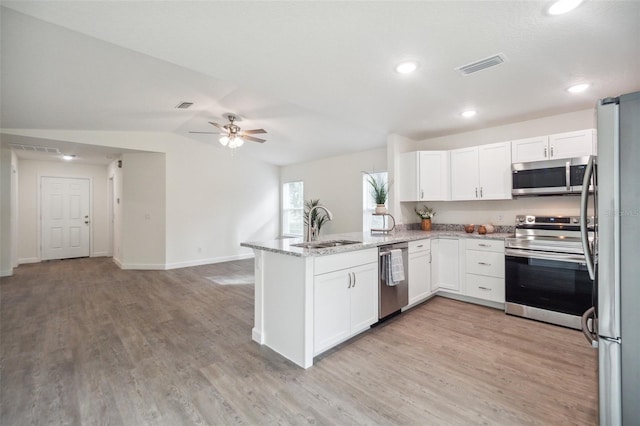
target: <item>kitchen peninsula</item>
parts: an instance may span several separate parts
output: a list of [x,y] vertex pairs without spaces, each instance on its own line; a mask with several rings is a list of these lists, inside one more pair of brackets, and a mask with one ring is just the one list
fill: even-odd
[[[469,234],[462,231],[417,231],[409,230],[380,235],[359,232],[325,235],[318,241],[356,241],[357,243],[320,248],[300,248],[301,239],[279,239],[261,242],[245,242],[240,245],[253,249],[255,253],[255,313],[252,337],[254,341],[267,346],[303,368],[311,367],[315,356],[365,330],[378,321],[378,246],[401,242],[421,242],[446,242],[454,251],[441,257],[440,270],[454,276],[455,283],[439,288],[437,279],[421,302],[443,289],[448,296],[467,301],[475,301],[500,309],[504,306],[504,285],[494,291],[495,296],[486,300],[475,299],[473,291],[465,292],[465,253],[469,243],[485,240],[479,246],[494,247],[492,252],[503,253],[504,239],[512,234],[498,233],[485,235]],[[409,276],[413,272],[409,261]],[[430,280],[430,267],[426,279]],[[431,262],[431,255],[424,262]],[[436,250],[434,260],[439,255]]]

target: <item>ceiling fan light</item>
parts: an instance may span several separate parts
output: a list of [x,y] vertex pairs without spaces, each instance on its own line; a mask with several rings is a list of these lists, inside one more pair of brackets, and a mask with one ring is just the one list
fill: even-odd
[[220,138],[219,141],[223,146],[227,146],[228,145],[230,140],[228,136],[225,135]]
[[418,63],[415,61],[406,61],[397,65],[395,69],[397,73],[404,74],[408,74],[414,72],[418,67]]
[[240,137],[236,136],[235,139],[235,143],[236,147],[240,147],[244,144],[244,140]]

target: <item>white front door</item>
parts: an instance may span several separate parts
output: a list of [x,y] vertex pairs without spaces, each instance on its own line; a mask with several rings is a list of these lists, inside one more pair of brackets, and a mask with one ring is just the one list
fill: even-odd
[[86,257],[90,255],[90,231],[90,184],[89,179],[76,178],[41,177],[41,260]]

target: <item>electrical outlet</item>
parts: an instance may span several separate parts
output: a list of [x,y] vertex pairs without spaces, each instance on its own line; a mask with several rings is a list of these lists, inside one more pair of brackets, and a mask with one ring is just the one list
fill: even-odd
[[504,218],[504,217],[503,213],[498,213],[496,217],[497,222],[502,222]]

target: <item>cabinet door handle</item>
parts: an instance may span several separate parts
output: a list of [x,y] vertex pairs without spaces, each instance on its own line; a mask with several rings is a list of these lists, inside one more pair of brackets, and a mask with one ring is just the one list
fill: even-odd
[[547,147],[544,147],[544,158],[547,158]]
[[421,193],[420,198],[423,199],[424,199],[424,190],[421,190]]
[[487,266],[491,266],[491,264],[490,263],[482,262],[478,262],[479,265]]
[[348,289],[349,288],[353,287],[352,286],[352,277],[351,273],[348,273],[349,281]]
[[480,198],[483,198],[483,187],[480,187]]
[[433,253],[429,252],[429,263],[432,263],[432,254]]
[[554,155],[554,148],[552,145],[550,148],[550,157],[552,158]]
[[476,186],[475,191],[475,198],[478,198],[478,189]]
[[478,288],[482,290],[490,291],[493,289],[486,287],[482,286],[478,286]]
[[356,276],[357,277],[355,272],[353,272],[353,287],[357,286],[356,285],[357,280]]

